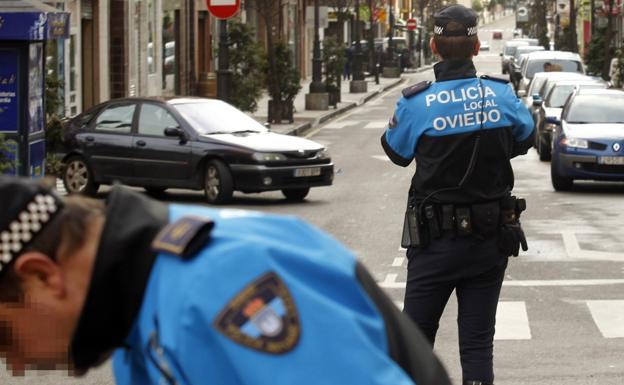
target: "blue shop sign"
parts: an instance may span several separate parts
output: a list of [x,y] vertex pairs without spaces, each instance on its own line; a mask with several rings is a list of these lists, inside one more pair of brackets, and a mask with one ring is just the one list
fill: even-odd
[[0,40],[24,40],[33,41],[64,38],[69,37],[70,14],[63,12],[0,12]]
[[19,80],[18,65],[19,57],[17,51],[12,49],[0,49],[0,133],[7,132],[17,132],[19,124],[18,91]]

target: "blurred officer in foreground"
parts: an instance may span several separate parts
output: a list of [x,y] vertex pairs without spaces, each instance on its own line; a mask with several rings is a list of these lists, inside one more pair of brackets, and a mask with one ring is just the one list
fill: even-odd
[[338,242],[294,217],[271,216],[237,210],[216,210],[192,206],[165,205],[128,190],[116,186],[104,203],[82,197],[59,198],[55,193],[31,181],[0,176],[0,351],[15,375],[26,369],[66,367],[81,374],[106,360],[113,353],[114,373],[118,384],[238,384],[390,384],[451,385],[447,375],[425,339],[413,323],[396,308],[361,264]]
[[515,180],[509,159],[527,152],[533,142],[533,121],[528,111],[516,97],[507,81],[486,76],[478,77],[471,58],[478,54],[480,46],[477,35],[477,13],[460,5],[451,5],[434,14],[434,38],[430,41],[432,52],[442,59],[434,67],[436,82],[425,81],[405,89],[381,142],[386,153],[393,162],[404,167],[416,159],[416,172],[412,180],[404,224],[402,243],[407,248],[408,274],[404,310],[420,327],[433,345],[440,318],[451,293],[455,289],[458,302],[458,320],[460,353],[464,385],[484,385],[493,383],[493,343],[496,309],[508,256],[517,256],[520,247],[527,248],[518,217],[525,207],[525,202],[510,195]]

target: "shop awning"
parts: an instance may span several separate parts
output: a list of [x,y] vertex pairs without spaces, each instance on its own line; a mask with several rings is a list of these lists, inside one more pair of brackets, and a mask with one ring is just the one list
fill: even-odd
[[0,1],[0,40],[26,40],[33,41],[64,38],[69,38],[70,13],[62,12],[55,8],[34,0],[21,0],[17,1],[9,0]]

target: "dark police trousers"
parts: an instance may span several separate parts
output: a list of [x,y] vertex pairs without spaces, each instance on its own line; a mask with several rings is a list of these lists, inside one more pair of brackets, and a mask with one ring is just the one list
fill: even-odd
[[501,255],[497,243],[497,236],[482,240],[474,236],[458,237],[453,234],[448,233],[430,243],[426,249],[408,248],[408,274],[404,305],[404,311],[418,324],[433,346],[442,313],[453,290],[456,291],[458,306],[458,320],[460,356],[464,381],[474,380],[493,384],[493,343],[496,309],[507,263],[509,257]]

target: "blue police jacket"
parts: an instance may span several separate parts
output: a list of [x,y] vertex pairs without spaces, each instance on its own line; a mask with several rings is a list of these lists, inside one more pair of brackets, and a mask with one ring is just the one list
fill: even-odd
[[[122,303],[116,316],[103,321],[84,312],[73,343],[78,368],[84,369],[101,362],[110,348],[121,347],[114,354],[113,364],[116,381],[119,385],[163,384],[400,384],[450,384],[444,370],[415,326],[395,308],[349,251],[332,238],[294,217],[272,216],[238,210],[217,210],[200,207],[173,205],[168,207],[166,220],[159,227],[151,224],[162,220],[162,208],[133,193],[122,190],[113,192],[108,204],[107,219],[95,267],[94,280],[84,308],[107,318],[102,307],[117,306],[101,299],[93,292],[115,290],[115,284],[129,286],[128,297],[141,290],[141,301],[131,300],[135,307],[125,306],[126,297],[117,299]],[[130,249],[120,248],[121,253],[136,249],[148,238],[154,254],[149,270],[144,269],[147,254],[134,263],[135,256],[110,256],[106,242],[133,244]],[[95,333],[98,323],[111,322],[101,333],[111,333],[108,329],[120,329],[103,340]],[[99,272],[107,259],[124,261],[107,264],[115,267],[108,273]],[[133,234],[116,238],[122,222]]]
[[[510,162],[513,157],[527,152],[533,142],[534,123],[529,112],[516,96],[507,81],[487,76],[477,77],[472,60],[442,61],[434,66],[436,82],[421,82],[404,90],[388,128],[381,139],[382,147],[393,162],[404,167],[416,160],[416,173],[412,181],[412,193],[419,200],[436,191],[457,186],[467,169],[474,152],[474,170],[470,178],[460,189],[441,191],[432,200],[444,203],[468,203],[494,200],[503,197],[513,188],[513,173]],[[480,143],[476,151],[477,136]]]

